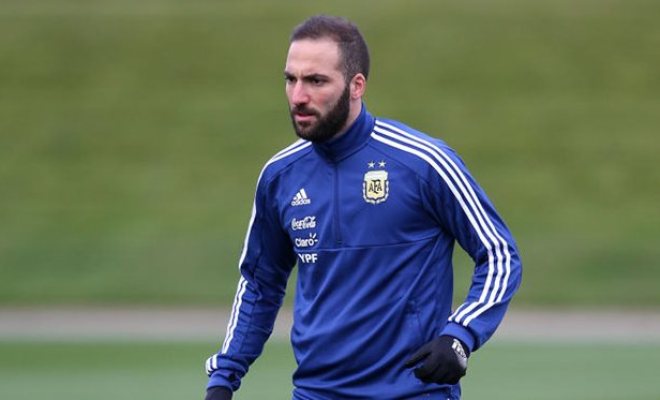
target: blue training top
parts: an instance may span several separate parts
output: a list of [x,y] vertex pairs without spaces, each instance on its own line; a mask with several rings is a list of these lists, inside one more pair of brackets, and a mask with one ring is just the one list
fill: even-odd
[[[252,214],[239,264],[241,275],[224,343],[219,353],[207,359],[208,386],[224,386],[236,391],[250,364],[259,356],[271,331],[284,295],[288,276],[297,262],[298,274],[291,341],[298,366],[294,376],[294,399],[400,399],[445,392],[451,388],[421,382],[403,364],[418,348],[438,335],[447,334],[461,339],[473,352],[485,343],[497,328],[521,279],[521,265],[514,239],[493,206],[454,151],[442,142],[395,121],[372,118],[363,104],[361,114],[346,133],[334,140],[321,144],[300,140],[275,155],[264,167],[258,181]],[[476,261],[471,286],[465,302],[451,311],[453,283],[452,256],[455,241]]]

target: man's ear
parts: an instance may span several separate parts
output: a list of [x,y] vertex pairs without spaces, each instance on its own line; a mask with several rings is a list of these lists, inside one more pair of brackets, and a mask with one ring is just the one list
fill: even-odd
[[358,99],[362,98],[366,90],[367,81],[365,77],[362,73],[358,73],[351,79],[350,86],[350,95],[351,99]]

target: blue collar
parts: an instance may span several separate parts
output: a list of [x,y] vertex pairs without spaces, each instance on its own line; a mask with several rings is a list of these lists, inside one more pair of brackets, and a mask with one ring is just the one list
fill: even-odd
[[363,102],[360,113],[349,129],[342,135],[338,138],[329,140],[325,142],[313,144],[315,150],[330,161],[337,162],[347,157],[362,147],[368,140],[373,130],[375,123],[374,117],[366,111],[366,107]]

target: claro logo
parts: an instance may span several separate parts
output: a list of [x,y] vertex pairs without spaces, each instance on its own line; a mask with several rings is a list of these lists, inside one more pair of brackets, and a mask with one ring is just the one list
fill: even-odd
[[304,218],[300,219],[293,218],[291,222],[291,227],[293,231],[300,230],[313,229],[317,227],[316,220],[316,216],[305,216]]
[[294,242],[296,247],[302,248],[306,248],[311,247],[317,244],[319,242],[318,241],[316,233],[310,233],[308,238],[295,238]]

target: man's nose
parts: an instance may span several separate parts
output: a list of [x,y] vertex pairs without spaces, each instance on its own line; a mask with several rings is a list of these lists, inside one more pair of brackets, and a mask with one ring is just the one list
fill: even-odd
[[292,104],[297,105],[305,104],[309,102],[309,96],[302,83],[303,82],[296,82],[293,86],[291,90],[291,100]]

